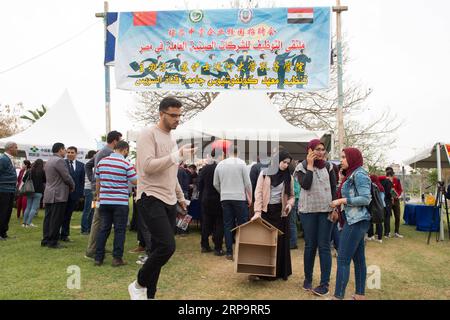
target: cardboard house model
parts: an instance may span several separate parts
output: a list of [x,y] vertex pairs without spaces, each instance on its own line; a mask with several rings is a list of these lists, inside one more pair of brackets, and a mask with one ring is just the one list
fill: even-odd
[[263,276],[276,276],[276,269],[277,247],[278,236],[283,234],[281,231],[263,219],[260,218],[241,225],[232,230],[236,230],[235,253],[234,259],[235,263],[235,272]]

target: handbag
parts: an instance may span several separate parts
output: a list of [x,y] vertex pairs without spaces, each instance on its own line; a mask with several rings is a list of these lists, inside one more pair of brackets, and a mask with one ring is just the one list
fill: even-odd
[[19,193],[21,195],[25,195],[35,193],[34,185],[32,180],[31,177],[31,172],[30,172],[27,179],[22,185],[20,188]]

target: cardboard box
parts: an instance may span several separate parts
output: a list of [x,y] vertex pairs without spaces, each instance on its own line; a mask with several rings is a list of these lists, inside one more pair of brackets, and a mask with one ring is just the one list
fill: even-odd
[[262,218],[247,222],[232,230],[236,230],[235,253],[234,259],[235,263],[235,272],[262,276],[276,276],[276,268],[277,246],[278,236],[283,234],[282,232]]

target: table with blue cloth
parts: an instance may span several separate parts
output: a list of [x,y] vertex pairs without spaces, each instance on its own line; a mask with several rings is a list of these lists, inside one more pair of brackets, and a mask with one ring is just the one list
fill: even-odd
[[[406,204],[404,209],[404,213],[403,217],[405,224],[410,225],[416,225],[416,231],[423,231],[427,232],[430,231],[430,225],[431,227],[431,231],[435,232],[439,231],[440,225],[440,215],[439,208],[432,206],[420,204]],[[434,216],[434,221],[432,220]]]

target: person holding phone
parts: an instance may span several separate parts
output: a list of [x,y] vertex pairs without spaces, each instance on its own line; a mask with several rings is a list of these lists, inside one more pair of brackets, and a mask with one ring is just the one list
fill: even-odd
[[[304,232],[305,245],[304,254],[304,269],[305,277],[303,285],[303,289],[307,291],[312,291],[315,295],[324,296],[329,293],[329,287],[332,259],[330,242],[333,223],[337,221],[338,217],[329,204],[336,198],[336,177],[331,163],[325,161],[326,151],[324,144],[320,140],[316,139],[309,142],[307,148],[308,152],[307,159],[299,164],[295,170],[301,189],[299,203],[299,209],[300,217]],[[320,285],[313,289],[313,271],[317,249],[319,249],[319,253],[321,272],[321,276]]]
[[276,278],[268,278],[271,279],[281,278],[286,281],[292,273],[290,250],[290,224],[289,215],[295,203],[294,185],[294,181],[288,169],[292,159],[291,155],[287,151],[283,150],[273,157],[269,167],[260,173],[255,190],[255,213],[251,220],[262,218],[284,233],[278,236],[276,268]]
[[[175,238],[174,234],[177,211],[176,207],[177,202],[185,212],[188,206],[177,178],[178,166],[179,162],[191,157],[196,150],[187,145],[179,149],[176,142],[171,133],[179,125],[182,112],[182,102],[173,97],[167,97],[160,101],[159,110],[160,119],[158,124],[142,130],[137,141],[137,154],[136,167],[138,176],[137,193],[137,207],[143,223],[149,232],[143,234],[146,243],[152,244],[148,257],[138,274],[137,279],[127,287],[132,300],[141,300],[154,299],[157,289],[157,285],[161,269],[169,260],[175,251]],[[152,239],[147,238],[150,234]]]

